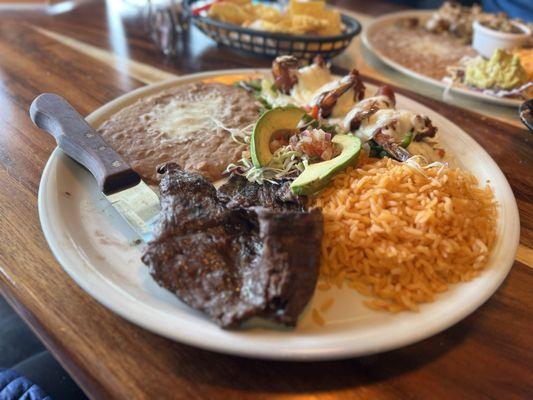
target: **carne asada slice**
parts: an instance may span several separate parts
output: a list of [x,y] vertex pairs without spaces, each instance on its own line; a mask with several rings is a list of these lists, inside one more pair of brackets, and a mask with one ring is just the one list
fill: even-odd
[[150,268],[150,272],[158,284],[175,293],[184,303],[204,313],[224,328],[231,328],[254,316],[264,317],[294,327],[299,315],[313,294],[318,275],[320,243],[322,235],[322,216],[319,210],[305,211],[281,211],[263,207],[229,208],[219,199],[213,186],[198,174],[185,172],[177,164],[168,164],[161,170],[163,178],[161,182],[162,207],[161,218],[155,239],[148,244],[142,259]]
[[248,181],[245,177],[234,174],[229,178],[228,182],[221,186],[218,190],[218,198],[229,208],[246,208],[256,206],[260,206],[276,210],[283,211],[293,210],[296,211],[304,211],[304,207],[307,197],[294,195],[290,189],[290,181],[286,180],[276,184],[266,181],[261,185]]

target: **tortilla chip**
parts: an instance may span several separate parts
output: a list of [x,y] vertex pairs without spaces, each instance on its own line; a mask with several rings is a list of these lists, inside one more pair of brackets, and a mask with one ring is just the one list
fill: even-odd
[[321,18],[327,21],[327,26],[319,31],[318,34],[323,36],[338,35],[342,33],[342,28],[341,15],[339,11],[335,10],[326,10],[324,14]]
[[266,21],[273,23],[279,22],[282,18],[281,12],[277,9],[273,7],[262,4],[250,4],[249,6],[245,6],[245,8],[252,16],[253,14],[254,19],[258,19]]
[[307,33],[316,33],[321,30],[327,28],[328,24],[328,20],[313,17],[308,15],[293,15],[291,19],[293,32],[297,33],[296,32],[304,34]]
[[252,3],[252,0],[223,0],[226,2],[235,3],[233,4],[242,5],[247,5]]
[[533,81],[533,49],[522,49],[515,52],[518,56],[520,58],[520,62],[522,66],[526,72],[528,76],[528,81]]
[[209,8],[208,15],[211,18],[219,20],[219,21],[239,25],[244,23],[249,17],[242,6],[233,3],[228,1],[222,1],[214,4]]
[[287,11],[284,15],[276,8],[262,4],[254,4],[249,0],[226,0],[213,4],[208,11],[208,17],[224,22],[272,32],[282,32],[293,34],[335,35],[341,33],[341,27],[340,12],[333,10],[326,10],[324,1],[317,0],[304,2],[295,0],[291,0]]
[[[304,16],[308,16],[321,21],[318,23],[314,23],[307,22],[307,26],[304,22],[304,27],[308,28],[305,33],[313,33],[324,36],[329,35],[336,35],[340,34],[342,30],[341,26],[341,14],[336,10],[326,10],[326,2],[317,0],[313,1],[307,1],[291,0],[289,5],[288,14],[291,17]],[[303,22],[299,21],[294,24],[297,26],[301,26]],[[323,28],[317,28],[319,24]]]
[[308,1],[290,0],[288,11],[290,15],[306,15],[317,18],[322,18],[325,11],[325,2],[320,0]]

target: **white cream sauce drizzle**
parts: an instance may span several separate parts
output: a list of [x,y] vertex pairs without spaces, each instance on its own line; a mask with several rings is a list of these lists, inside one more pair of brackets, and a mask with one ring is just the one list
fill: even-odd
[[[449,167],[455,168],[459,166],[456,159],[454,157],[450,156],[448,152],[443,149],[438,149],[438,133],[437,136],[429,141],[424,140],[419,142],[413,141],[411,143],[407,148],[410,153],[414,155],[420,155],[424,157],[429,163],[437,161],[447,163]],[[442,151],[440,150],[444,150],[444,155],[442,156]]]
[[391,122],[396,121],[396,124],[394,128],[388,127],[384,133],[386,133],[394,137],[397,142],[401,141],[406,133],[412,129],[413,125],[412,121],[415,114],[406,110],[381,109],[367,119],[363,120],[359,129],[355,133],[361,140],[366,141],[371,140],[376,130],[391,124]]
[[298,83],[291,89],[291,97],[295,99],[300,105],[308,105],[316,96],[318,91],[321,90],[325,86],[332,83],[332,76],[329,68],[317,66],[315,63],[306,67],[299,69],[297,73]]
[[[322,67],[314,64],[301,68],[297,71],[298,83],[291,89],[290,96],[276,92],[275,93],[268,90],[263,90],[263,94],[268,102],[275,106],[285,106],[289,104],[294,104],[302,107],[314,104],[319,95],[326,91],[334,89],[339,86],[339,80],[334,80],[332,75],[328,68]],[[339,98],[332,112],[331,118],[341,118],[355,105],[353,88]],[[269,80],[268,85],[273,84]],[[263,89],[267,89],[264,85]]]

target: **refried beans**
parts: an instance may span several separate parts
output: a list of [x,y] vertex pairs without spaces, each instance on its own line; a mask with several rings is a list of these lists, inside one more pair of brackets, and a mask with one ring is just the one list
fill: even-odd
[[229,128],[243,128],[255,122],[259,113],[259,109],[252,95],[242,89],[219,83],[193,83],[166,90],[149,97],[140,100],[115,114],[99,128],[99,132],[107,143],[117,151],[148,184],[157,184],[157,166],[171,161],[181,164],[185,170],[199,172],[212,182],[220,179],[227,165],[239,159],[245,147],[232,140],[229,133],[219,125]]
[[465,56],[474,56],[478,54],[469,46],[464,44],[460,39],[444,33],[438,34],[429,32],[421,27],[410,28],[398,23],[378,29],[374,29],[367,34],[371,45],[390,59],[413,71],[440,81],[448,75],[447,67],[458,63]]

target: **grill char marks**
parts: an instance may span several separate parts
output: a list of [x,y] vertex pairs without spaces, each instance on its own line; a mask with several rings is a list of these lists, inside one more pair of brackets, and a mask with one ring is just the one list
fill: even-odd
[[[283,200],[277,200],[277,210],[261,207],[255,202],[253,207],[242,207],[235,204],[230,208],[218,197],[215,188],[198,174],[184,172],[177,164],[169,164],[162,169],[163,177],[161,182],[162,210],[160,223],[154,240],[148,244],[142,259],[150,268],[150,272],[158,284],[175,293],[184,303],[204,313],[224,328],[231,328],[254,316],[264,317],[294,327],[300,313],[312,296],[318,275],[320,242],[322,235],[322,216],[320,211],[281,211]],[[280,189],[273,184],[271,190]]]
[[283,211],[289,210],[300,211],[304,211],[304,205],[306,198],[294,195],[290,190],[290,181],[285,181],[280,184],[273,184],[269,182],[264,182],[264,184],[260,185],[249,182],[246,178],[238,175],[232,175],[226,184],[220,187],[218,191],[218,196],[221,201],[225,203],[228,208],[246,208],[256,206],[260,206],[276,210]]

